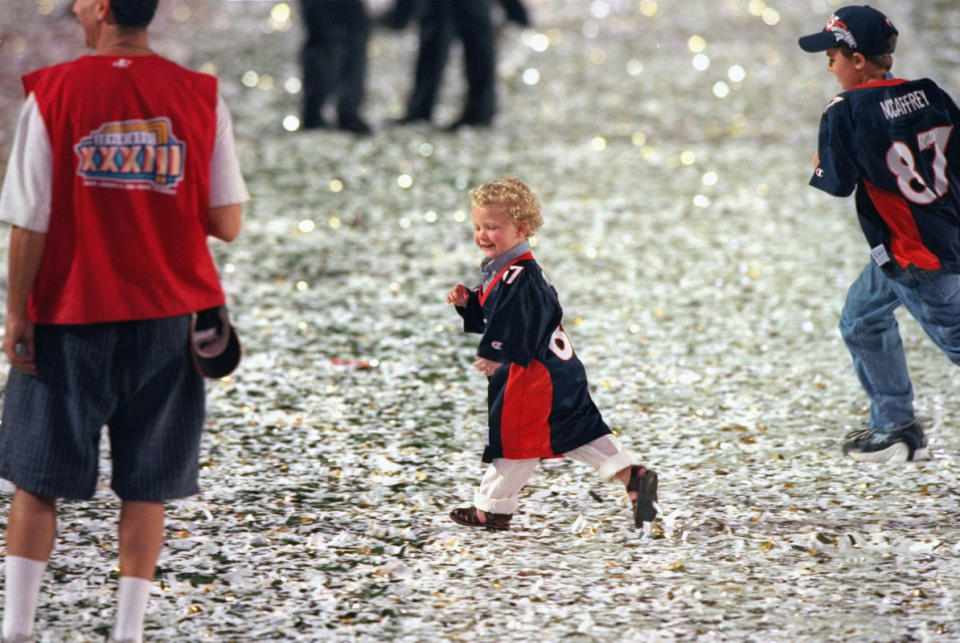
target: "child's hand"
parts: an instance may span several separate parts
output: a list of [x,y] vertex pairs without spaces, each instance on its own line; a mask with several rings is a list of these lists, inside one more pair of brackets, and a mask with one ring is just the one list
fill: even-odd
[[446,302],[459,307],[465,307],[469,299],[469,290],[462,284],[458,284],[450,290],[446,297]]
[[494,371],[502,365],[502,363],[486,359],[487,358],[477,357],[474,363],[474,367],[479,371],[488,377],[491,377]]

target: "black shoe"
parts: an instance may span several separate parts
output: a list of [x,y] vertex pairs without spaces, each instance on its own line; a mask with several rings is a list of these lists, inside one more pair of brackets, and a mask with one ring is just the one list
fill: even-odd
[[900,462],[930,459],[926,437],[919,421],[915,420],[903,428],[885,432],[867,428],[863,428],[851,431],[845,437],[842,451],[856,461],[882,462],[891,461]]
[[452,132],[464,127],[482,127],[484,128],[492,126],[492,118],[462,118],[446,127],[446,131]]
[[389,121],[391,124],[398,125],[426,124],[430,124],[431,120],[430,117],[419,115],[409,115],[409,114],[397,119],[393,119]]
[[338,127],[340,130],[347,131],[360,135],[370,135],[372,131],[368,124],[358,116],[341,116],[338,120]]
[[450,518],[455,522],[461,525],[473,527],[480,527],[489,530],[508,530],[512,514],[500,514],[484,512],[485,521],[481,522],[478,514],[481,512],[474,507],[453,509],[450,514]]
[[309,117],[303,116],[301,121],[299,130],[310,130],[325,129],[329,128],[329,125],[323,117]]
[[630,478],[627,484],[627,492],[637,492],[637,498],[632,500],[635,527],[641,528],[643,522],[652,522],[656,516],[657,512],[655,505],[657,501],[658,473],[640,466],[632,466],[630,473]]

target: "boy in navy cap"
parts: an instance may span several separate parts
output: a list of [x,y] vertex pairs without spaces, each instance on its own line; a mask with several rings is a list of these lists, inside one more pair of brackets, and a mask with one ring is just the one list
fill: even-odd
[[894,310],[903,304],[952,362],[960,364],[960,174],[960,143],[954,128],[960,121],[960,112],[949,96],[930,79],[898,80],[889,73],[898,33],[886,15],[868,6],[848,6],[837,10],[821,32],[798,39],[801,48],[809,52],[826,51],[828,67],[844,90],[829,102],[822,116],[812,186],[836,196],[848,196],[856,189],[856,210],[873,258],[848,291],[839,327],[852,357],[854,369],[871,402],[869,420],[863,428],[849,432],[843,446],[843,452],[858,461],[917,460],[929,457],[924,430],[914,413],[912,388]]

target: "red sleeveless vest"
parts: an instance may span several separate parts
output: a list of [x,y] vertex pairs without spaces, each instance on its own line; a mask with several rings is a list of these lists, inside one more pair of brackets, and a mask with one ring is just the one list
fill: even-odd
[[210,167],[216,129],[217,79],[185,69],[160,57],[85,56],[73,61],[35,71],[23,77],[25,92],[35,96],[51,142],[53,160],[51,216],[44,253],[29,303],[30,316],[36,323],[74,324],[170,317],[222,304],[224,297],[206,239],[209,205]]

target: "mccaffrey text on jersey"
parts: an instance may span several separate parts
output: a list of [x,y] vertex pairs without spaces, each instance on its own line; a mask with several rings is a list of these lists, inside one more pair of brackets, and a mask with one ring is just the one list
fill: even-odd
[[895,97],[880,101],[880,106],[886,119],[890,120],[913,112],[925,107],[929,106],[929,102],[923,90],[916,90],[901,96]]

